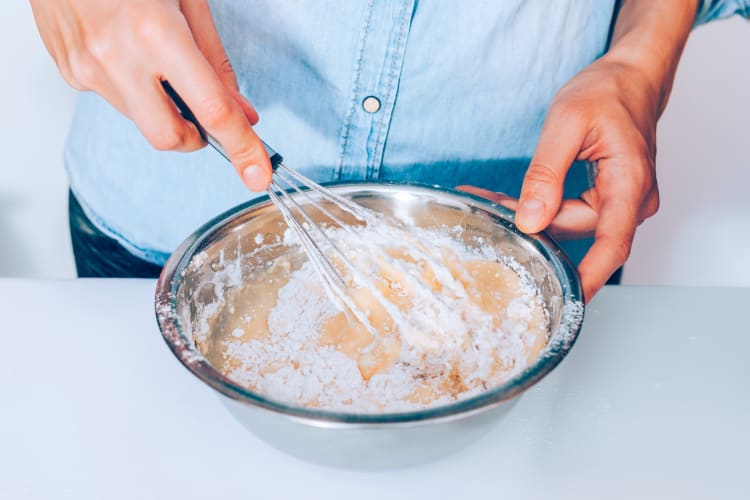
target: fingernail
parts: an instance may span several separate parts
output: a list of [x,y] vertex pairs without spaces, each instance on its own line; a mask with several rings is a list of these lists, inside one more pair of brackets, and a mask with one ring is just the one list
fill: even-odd
[[243,169],[242,176],[246,185],[252,190],[257,192],[265,190],[268,184],[268,177],[265,171],[260,167],[256,165],[251,165]]
[[540,224],[544,215],[544,204],[542,201],[535,199],[531,199],[525,200],[518,207],[516,224],[523,229],[532,229]]

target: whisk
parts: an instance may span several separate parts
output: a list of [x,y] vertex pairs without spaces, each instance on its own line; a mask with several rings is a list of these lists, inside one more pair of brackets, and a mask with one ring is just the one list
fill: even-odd
[[[350,311],[362,322],[367,323],[362,311],[354,304],[346,290],[348,286],[347,281],[329,259],[321,246],[326,246],[355,277],[359,274],[356,268],[303,207],[294,198],[290,193],[295,192],[306,198],[307,202],[341,227],[348,226],[307,192],[317,193],[322,200],[331,202],[365,224],[373,221],[377,218],[377,214],[327,189],[295,170],[283,164],[283,157],[263,141],[273,169],[273,178],[266,193],[280,212],[289,228],[296,234],[306,254],[322,281],[329,296],[340,309]],[[174,103],[183,117],[195,125],[202,138],[229,162],[229,157],[218,142],[207,133],[185,102],[167,81],[163,81],[162,86]],[[300,219],[294,216],[293,209],[299,214]]]
[[[355,303],[349,291],[353,286],[363,286],[369,290],[402,331],[410,330],[413,326],[396,307],[372,286],[373,277],[355,266],[343,251],[331,239],[311,215],[295,198],[305,198],[305,204],[322,213],[328,220],[344,230],[353,233],[353,228],[325,206],[336,207],[337,212],[347,213],[364,225],[399,228],[400,224],[333,192],[284,164],[282,156],[263,142],[273,169],[273,178],[266,193],[280,212],[289,228],[293,230],[306,254],[321,280],[327,295],[338,308],[348,314],[352,314],[377,340],[379,333],[372,325],[365,312]],[[441,265],[437,256],[418,245],[412,245],[409,249],[430,265],[436,275],[443,277],[442,282],[457,295],[465,296],[466,292],[461,283],[457,280]],[[206,132],[187,105],[166,81],[162,85],[184,118],[194,124],[204,140],[228,161],[228,156],[219,143]],[[432,296],[426,284],[406,271],[401,273],[410,283],[412,288],[423,291],[425,296]],[[399,268],[398,263],[385,250],[374,245],[378,260]],[[430,328],[431,318],[411,317],[422,328]],[[346,278],[333,263],[333,257],[346,272]],[[395,238],[403,242],[406,231],[399,231]],[[392,235],[384,235],[384,240],[394,239]],[[436,297],[437,306],[445,305]]]

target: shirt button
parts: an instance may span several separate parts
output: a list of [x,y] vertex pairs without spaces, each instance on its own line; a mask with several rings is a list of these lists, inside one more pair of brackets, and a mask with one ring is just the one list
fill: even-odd
[[381,102],[377,97],[373,96],[368,96],[363,100],[362,105],[363,109],[367,112],[372,114],[378,112],[381,106]]

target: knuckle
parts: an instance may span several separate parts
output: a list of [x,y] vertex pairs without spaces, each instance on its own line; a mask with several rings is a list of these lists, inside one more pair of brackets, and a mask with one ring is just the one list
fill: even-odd
[[222,96],[212,96],[202,100],[198,105],[198,109],[201,110],[202,120],[207,128],[211,128],[215,127],[232,117],[235,110],[233,103],[231,100]]
[[195,151],[201,149],[206,145],[203,139],[197,131],[189,125],[184,128],[184,132],[181,138],[181,143],[178,150],[185,152]]
[[73,89],[79,91],[84,91],[89,90],[89,89],[79,82],[73,79],[66,79],[66,80]]
[[117,59],[116,49],[116,45],[111,37],[105,36],[92,36],[87,42],[87,48],[92,58],[102,64],[111,63]]
[[90,90],[96,88],[101,78],[100,69],[98,65],[90,55],[80,52],[76,52],[71,54],[68,61],[70,76],[81,88],[78,90]]
[[226,58],[221,62],[216,70],[218,75],[220,79],[224,84],[225,86],[239,92],[239,87],[235,70],[230,60]]
[[62,77],[70,86],[76,90],[81,91],[87,90],[73,75],[71,71],[67,65],[59,65],[58,69]]
[[251,163],[256,163],[256,159],[262,154],[261,147],[257,141],[252,141],[252,142],[244,145],[239,149],[231,153],[233,162],[238,165],[247,165]]
[[630,170],[630,175],[645,194],[646,192],[648,197],[652,196],[652,193],[657,192],[657,180],[654,171],[654,164],[645,157],[637,164],[637,168]]
[[154,148],[161,151],[167,151],[179,149],[184,144],[184,137],[181,131],[173,127],[164,127],[155,132],[148,134],[147,139]]
[[541,187],[549,185],[558,185],[561,181],[560,176],[557,171],[547,164],[540,162],[532,162],[527,171],[525,177],[525,182],[530,183],[532,187]]
[[223,74],[232,76],[235,75],[235,71],[233,66],[230,60],[229,59],[225,59],[220,63],[219,67],[219,71]]
[[141,2],[125,2],[128,6],[122,8],[125,9],[124,14],[125,24],[135,40],[140,44],[147,45],[161,44],[163,40],[165,29],[164,24],[160,18],[147,10]]
[[643,212],[643,216],[644,220],[653,216],[658,212],[660,205],[660,200],[658,192],[654,191],[652,195],[647,198],[644,208]]

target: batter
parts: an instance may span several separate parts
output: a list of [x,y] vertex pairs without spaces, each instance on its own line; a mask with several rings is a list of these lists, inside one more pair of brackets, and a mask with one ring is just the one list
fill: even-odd
[[269,398],[291,404],[337,411],[362,413],[407,411],[445,404],[483,392],[519,372],[537,357],[547,341],[547,317],[537,292],[513,265],[487,251],[478,251],[441,232],[421,230],[412,242],[391,242],[378,253],[364,243],[374,239],[363,233],[357,237],[332,229],[329,234],[357,268],[369,276],[367,282],[349,277],[348,295],[365,321],[358,321],[350,311],[343,312],[330,301],[314,269],[301,252],[289,252],[253,274],[253,279],[225,293],[224,300],[211,323],[212,338],[199,344],[204,355],[234,381]]

